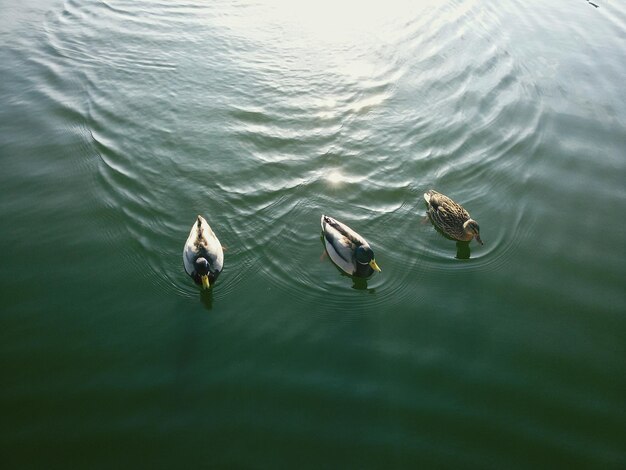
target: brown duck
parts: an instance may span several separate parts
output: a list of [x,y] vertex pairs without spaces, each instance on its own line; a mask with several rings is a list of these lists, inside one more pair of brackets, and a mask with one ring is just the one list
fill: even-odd
[[478,224],[463,207],[446,196],[433,190],[430,190],[424,193],[424,198],[427,204],[427,214],[434,225],[438,229],[445,235],[455,240],[468,242],[475,238],[482,245],[483,243],[480,237],[480,229]]

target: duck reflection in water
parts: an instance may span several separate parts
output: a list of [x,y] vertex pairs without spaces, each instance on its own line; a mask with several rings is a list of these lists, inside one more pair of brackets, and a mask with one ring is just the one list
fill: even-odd
[[201,302],[206,309],[210,311],[213,307],[213,289],[204,289],[200,291],[200,298]]
[[353,289],[366,291],[371,294],[375,294],[376,290],[375,288],[368,288],[368,283],[367,279],[362,278],[354,276],[348,276],[347,274],[341,273],[345,276],[351,277],[353,283],[352,288]]
[[456,244],[457,249],[456,258],[459,259],[463,260],[470,259],[471,251],[469,242],[459,241],[457,241]]
[[[368,288],[368,281],[371,278],[365,278],[348,274],[342,271],[338,266],[334,266],[337,270],[340,275],[345,278],[349,278],[352,282],[351,288],[355,290],[367,291],[368,293],[373,294],[376,292],[376,288]],[[325,258],[326,253],[324,253]]]
[[449,240],[456,242],[456,252],[455,259],[465,260],[470,259],[471,253],[470,242],[466,241],[459,241],[449,236],[444,232],[435,224],[434,224],[429,216],[425,216],[424,219],[424,223],[430,222],[438,233],[443,237]]
[[[352,279],[352,289],[359,290],[365,290],[372,294],[376,292],[376,288],[368,288],[368,279],[370,278],[365,278],[345,273],[339,266],[333,264],[338,273],[343,277]],[[320,257],[320,261],[324,261],[328,257],[328,253],[325,249]],[[319,238],[323,242],[323,236]]]

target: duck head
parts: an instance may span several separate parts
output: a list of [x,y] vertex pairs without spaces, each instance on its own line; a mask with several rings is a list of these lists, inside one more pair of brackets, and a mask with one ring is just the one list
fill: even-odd
[[470,242],[472,238],[476,238],[477,242],[484,246],[484,244],[480,237],[480,228],[477,222],[472,219],[470,219],[465,222],[463,226],[464,230]]
[[199,277],[200,277],[201,283],[204,289],[210,288],[209,275],[210,275],[209,270],[209,265],[207,259],[200,257],[195,260],[194,264],[195,270]]
[[374,270],[381,273],[381,268],[377,264],[375,260],[373,250],[368,246],[364,246],[362,245],[356,248],[355,257],[357,262],[362,265],[368,265]]

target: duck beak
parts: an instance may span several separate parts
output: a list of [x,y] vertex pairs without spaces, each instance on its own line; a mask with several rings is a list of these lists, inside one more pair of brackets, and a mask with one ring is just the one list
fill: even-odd
[[476,234],[478,235],[475,235],[476,240],[482,245],[484,245],[483,241],[481,240],[480,235]]
[[208,289],[210,286],[209,280],[207,275],[202,275],[201,277],[202,285],[204,289]]
[[381,272],[381,268],[379,267],[374,259],[372,259],[369,263],[370,267],[376,271],[379,272]]

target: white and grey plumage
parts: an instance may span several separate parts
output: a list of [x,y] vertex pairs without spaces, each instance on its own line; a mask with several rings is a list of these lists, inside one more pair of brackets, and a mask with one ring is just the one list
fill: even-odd
[[222,247],[215,234],[207,222],[202,216],[198,215],[196,221],[192,227],[188,238],[184,246],[183,255],[184,268],[188,275],[191,276],[195,283],[207,288],[214,284],[223,267],[223,261],[224,257]]
[[483,243],[480,237],[480,229],[478,224],[462,206],[455,202],[450,198],[434,190],[430,190],[423,194],[427,205],[427,213],[434,226],[446,236],[459,241],[470,241],[474,238],[482,245]]
[[322,215],[321,220],[321,226],[326,250],[329,256],[334,263],[347,274],[360,277],[369,277],[375,271],[381,271],[374,258],[374,254],[369,244],[363,237],[346,225],[328,216]]

